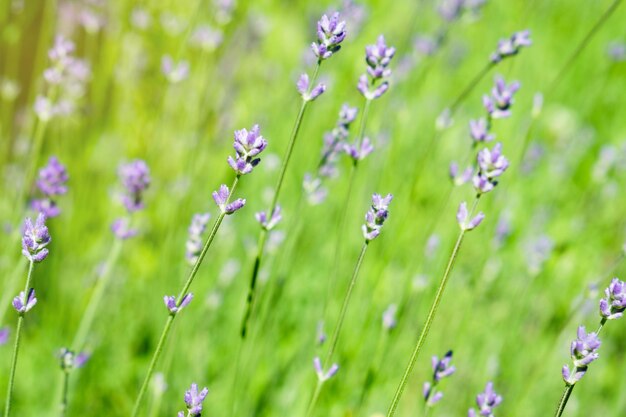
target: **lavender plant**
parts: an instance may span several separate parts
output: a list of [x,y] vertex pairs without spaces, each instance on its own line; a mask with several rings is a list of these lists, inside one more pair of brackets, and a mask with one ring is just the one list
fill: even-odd
[[227,161],[235,173],[235,177],[231,187],[222,184],[219,189],[212,193],[212,197],[219,210],[219,214],[216,219],[201,251],[195,255],[196,259],[177,297],[171,296],[165,296],[164,301],[169,314],[154,352],[146,375],[144,379],[134,405],[132,413],[133,417],[138,415],[145,395],[170,332],[175,318],[185,306],[189,304],[193,297],[189,290],[196,276],[200,266],[207,252],[215,238],[225,216],[233,214],[245,206],[246,200],[241,198],[232,199],[239,180],[244,175],[251,173],[261,160],[259,156],[267,146],[267,142],[260,133],[259,125],[254,125],[251,130],[243,129],[235,131],[233,146],[235,150],[235,157],[229,156]]
[[[317,24],[317,32],[318,40],[312,43],[311,48],[317,60],[317,64],[311,78],[305,73],[299,79],[296,86],[302,98],[302,102],[289,139],[269,209],[265,212],[265,216],[272,217],[276,211],[282,186],[305,112],[310,102],[314,100],[325,91],[326,87],[322,84],[316,84],[321,64],[341,49],[341,44],[346,36],[346,26],[345,21],[340,20],[339,13],[335,13],[330,16],[323,15]],[[240,331],[241,338],[245,339],[249,322],[253,307],[257,281],[268,233],[268,229],[261,224],[257,245],[257,251],[251,275],[246,304]]]
[[598,351],[601,344],[599,335],[605,324],[609,321],[621,318],[626,308],[626,283],[617,278],[613,278],[611,282],[604,292],[605,296],[599,302],[600,323],[598,328],[595,332],[587,333],[584,326],[579,326],[577,330],[577,338],[571,343],[570,350],[573,365],[571,369],[568,365],[564,365],[562,369],[562,376],[565,383],[565,388],[558,405],[555,416],[560,417],[563,413],[575,385],[583,378],[587,371],[589,365],[599,357]]
[[31,205],[32,209],[39,213],[41,213],[47,218],[57,217],[61,211],[56,202],[56,197],[66,194],[68,189],[66,184],[69,178],[66,168],[60,162],[57,158],[53,156],[49,160],[48,164],[39,171],[39,177],[36,183],[38,189],[42,196],[39,198],[32,200]]
[[208,388],[204,387],[200,391],[196,383],[192,383],[189,389],[185,392],[184,399],[186,407],[186,411],[179,411],[176,417],[200,417],[202,413],[203,409],[203,403],[208,393]]
[[39,263],[46,259],[49,253],[47,247],[51,240],[50,235],[45,223],[46,219],[44,215],[40,213],[33,225],[31,218],[26,219],[24,224],[22,240],[22,253],[29,262],[28,272],[24,289],[13,300],[12,304],[18,315],[14,346],[8,382],[7,394],[4,411],[4,416],[9,417],[11,409],[14,383],[16,373],[18,356],[20,347],[22,328],[26,313],[30,311],[37,303],[37,299],[35,294],[35,290],[32,286],[32,275],[35,263]]
[[440,359],[436,356],[432,356],[432,363],[433,373],[431,382],[425,382],[423,386],[423,393],[425,409],[425,414],[427,415],[430,409],[436,405],[443,397],[443,392],[437,389],[439,384],[442,379],[450,376],[457,370],[451,363],[453,352],[449,351]]
[[331,364],[332,359],[335,351],[348,307],[365,254],[369,244],[379,236],[383,226],[389,215],[389,205],[393,198],[391,194],[384,196],[377,194],[373,194],[372,199],[372,203],[365,216],[365,222],[362,226],[362,232],[365,239],[343,300],[342,305],[336,325],[329,343],[329,348],[322,364],[317,357],[314,362],[318,380],[309,404],[306,415],[311,416],[316,405],[324,383],[338,371],[338,364]]
[[494,417],[494,408],[498,406],[502,401],[502,397],[495,392],[492,382],[488,382],[485,388],[485,391],[477,395],[476,402],[478,410],[472,408],[468,410],[468,417]]

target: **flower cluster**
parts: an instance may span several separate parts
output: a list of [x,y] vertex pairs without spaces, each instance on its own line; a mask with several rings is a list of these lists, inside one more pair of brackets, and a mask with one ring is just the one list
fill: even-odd
[[40,120],[47,121],[57,116],[67,116],[74,112],[77,101],[85,94],[85,85],[91,75],[90,67],[86,62],[73,56],[75,49],[74,43],[60,35],[55,38],[54,46],[47,52],[52,65],[45,70],[43,75],[51,92],[46,96],[40,95],[36,97],[34,109]]
[[162,72],[168,81],[173,84],[179,83],[187,78],[189,74],[189,67],[190,69],[189,62],[182,60],[176,64],[170,55],[166,55],[162,57],[161,64],[161,68]]
[[258,125],[254,125],[249,131],[245,128],[234,132],[234,148],[236,152],[236,158],[228,156],[228,163],[238,175],[244,175],[250,173],[253,169],[260,161],[259,154],[266,148],[267,144],[266,140],[260,134],[260,130]]
[[364,137],[360,144],[357,141],[353,144],[345,143],[344,148],[345,153],[352,159],[353,163],[355,163],[363,159],[369,155],[374,149],[373,145],[368,137]]
[[305,73],[301,75],[296,84],[297,89],[301,96],[304,101],[312,101],[325,92],[326,88],[325,84],[319,83],[318,85],[311,88],[309,76]]
[[372,199],[372,204],[365,216],[365,224],[361,226],[366,243],[368,243],[378,237],[384,223],[388,217],[388,207],[393,198],[392,194],[387,194],[384,198],[379,194],[373,194]]
[[42,213],[39,213],[34,225],[29,217],[26,219],[24,225],[22,241],[22,253],[29,261],[37,263],[42,261],[47,257],[49,252],[46,246],[50,243],[51,239],[48,229],[45,224],[46,218]]
[[216,204],[222,213],[228,215],[232,214],[243,207],[247,201],[245,199],[239,198],[232,202],[229,202],[230,196],[230,191],[227,185],[222,184],[218,191],[213,191],[212,196]]
[[41,213],[47,218],[57,217],[60,213],[60,209],[56,202],[55,197],[63,195],[67,192],[67,182],[69,178],[66,169],[54,155],[49,159],[48,164],[39,171],[39,176],[36,182],[38,188],[43,197],[35,199],[31,202],[31,206],[36,212]]
[[311,44],[311,47],[313,52],[320,62],[321,61],[329,58],[335,53],[339,51],[341,47],[341,42],[346,38],[346,25],[345,21],[340,21],[339,13],[335,13],[329,18],[325,13],[317,23],[317,29],[318,41]]
[[366,46],[366,52],[367,74],[363,74],[359,79],[357,87],[363,96],[368,100],[376,99],[382,96],[389,88],[389,83],[387,80],[391,74],[391,69],[388,67],[396,52],[395,48],[386,45],[384,36],[380,35],[376,44]]
[[589,364],[598,358],[598,350],[601,344],[596,333],[586,333],[585,326],[579,326],[577,332],[577,339],[572,342],[570,348],[570,352],[574,366],[571,372],[568,365],[564,365],[562,369],[562,375],[566,385],[571,386],[575,384],[583,377],[587,370]]
[[[124,192],[120,198],[129,215],[144,208],[144,194],[151,182],[150,173],[148,166],[143,160],[134,160],[129,163],[121,165],[117,173],[124,188]],[[115,219],[111,226],[111,230],[118,239],[129,239],[137,234],[137,230],[131,227],[129,217]]]
[[494,391],[492,382],[488,382],[484,392],[477,395],[476,399],[476,403],[478,407],[478,411],[472,408],[468,412],[468,417],[493,417],[494,415],[493,409],[497,406],[502,402],[502,397]]
[[62,371],[68,373],[75,369],[82,368],[89,359],[90,355],[84,352],[79,353],[77,354],[71,350],[67,348],[62,348],[59,352],[58,356],[60,361],[60,366]]
[[462,202],[459,206],[457,213],[457,221],[461,230],[466,231],[470,231],[477,227],[483,220],[485,216],[483,212],[479,212],[477,215],[470,219],[470,214],[468,211],[466,202]]
[[490,61],[495,64],[500,62],[504,58],[516,55],[520,51],[522,47],[530,46],[532,43],[529,30],[525,30],[523,31],[515,32],[509,39],[501,39],[498,43],[497,49],[491,56]]
[[466,168],[463,172],[459,172],[459,167],[456,162],[452,162],[449,167],[449,176],[454,185],[459,186],[464,184],[468,182],[472,179],[473,171],[474,173],[474,168],[470,166]]
[[282,218],[280,205],[277,205],[272,212],[271,216],[268,216],[265,211],[258,212],[255,216],[256,220],[259,222],[263,229],[267,230],[271,230],[279,223]]
[[171,315],[175,315],[185,307],[192,301],[193,297],[193,293],[187,293],[181,300],[179,304],[174,296],[164,296],[164,303],[170,312]]
[[509,165],[507,158],[502,153],[502,143],[498,143],[490,150],[486,148],[480,151],[477,156],[478,172],[473,179],[473,184],[476,190],[479,195],[491,191],[497,184],[497,178],[505,172]]
[[433,373],[432,382],[425,382],[423,386],[423,395],[427,407],[432,407],[444,397],[442,392],[437,390],[436,387],[443,378],[450,376],[457,370],[451,363],[453,352],[449,351],[440,359],[436,356],[432,356],[432,363]]
[[200,417],[203,409],[203,403],[208,393],[208,388],[204,387],[202,390],[198,391],[198,384],[192,383],[190,388],[185,392],[184,400],[187,408],[187,414],[183,411],[178,412],[177,417]]
[[605,290],[605,298],[601,298],[599,306],[601,315],[604,320],[610,320],[622,317],[623,313],[626,308],[626,283],[614,277],[609,286]]
[[28,292],[22,291],[18,295],[13,298],[12,304],[15,309],[19,315],[23,315],[30,310],[36,305],[37,301],[34,288],[30,288]]
[[[515,81],[508,85],[503,78],[498,76],[495,81],[495,85],[492,89],[491,95],[483,95],[483,104],[488,114],[490,119],[506,118],[511,115],[510,109],[514,101],[514,94],[520,89],[520,83]],[[483,141],[491,140],[487,134],[488,128],[488,123],[481,124],[480,120],[476,126],[476,133],[482,134],[484,137]],[[480,128],[484,126],[484,130]],[[473,131],[472,136],[474,136]]]
[[194,265],[197,261],[203,247],[203,243],[202,236],[205,231],[210,218],[210,213],[204,213],[202,214],[195,214],[188,229],[189,236],[186,245],[186,254],[185,258],[190,265]]
[[337,158],[340,150],[345,150],[346,142],[349,136],[349,129],[351,125],[355,120],[358,113],[358,109],[347,104],[343,104],[339,112],[338,119],[336,124],[332,131],[325,133],[324,138],[324,145],[322,150],[321,161],[318,171],[319,175],[323,177],[330,177],[336,175],[336,166]]
[[325,373],[322,367],[321,361],[319,357],[315,357],[313,361],[315,371],[320,381],[320,382],[324,382],[333,377],[339,370],[339,367],[335,362]]

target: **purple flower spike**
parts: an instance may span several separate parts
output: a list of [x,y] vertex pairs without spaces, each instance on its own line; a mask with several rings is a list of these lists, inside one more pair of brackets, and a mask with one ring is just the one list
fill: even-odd
[[67,186],[66,184],[69,178],[66,168],[64,167],[56,157],[52,156],[49,160],[47,165],[39,170],[39,177],[37,181],[37,186],[44,195],[49,197],[53,196],[64,195],[67,191]]
[[271,230],[279,223],[282,218],[280,205],[277,205],[273,211],[271,217],[268,219],[267,213],[263,211],[256,213],[255,218],[261,225],[265,230]]
[[210,219],[210,213],[205,213],[203,214],[196,214],[193,216],[191,224],[188,229],[189,235],[186,245],[186,253],[185,257],[190,265],[194,265],[196,262],[203,248],[203,241],[202,236],[204,233]]
[[477,156],[477,162],[481,172],[485,176],[490,179],[496,178],[504,173],[509,165],[507,158],[502,153],[502,143],[497,143],[491,151],[487,148],[480,151]]
[[397,325],[396,312],[397,314],[397,307],[395,304],[391,304],[383,313],[382,318],[382,325],[385,330],[390,331],[394,329]]
[[345,21],[340,21],[339,13],[333,13],[330,18],[326,15],[323,15],[317,24],[317,29],[318,41],[311,44],[311,47],[313,52],[320,62],[321,61],[329,58],[335,53],[339,51],[341,47],[341,42],[345,39],[346,33],[345,29],[346,25]]
[[372,199],[372,204],[365,217],[365,224],[361,226],[367,244],[378,236],[383,225],[388,216],[388,207],[393,197],[392,194],[387,194],[384,198],[379,194],[373,194]]
[[176,297],[172,296],[164,296],[164,302],[166,306],[170,312],[170,314],[175,315],[185,307],[192,301],[193,297],[193,293],[187,293],[183,298],[179,304],[177,304]]
[[5,328],[0,328],[0,346],[1,346],[7,343],[10,333],[10,331],[8,327],[3,327]]
[[523,31],[516,32],[509,38],[500,40],[496,51],[491,56],[491,62],[495,64],[500,62],[504,58],[516,55],[520,51],[522,47],[527,47],[533,44],[530,38],[530,30],[525,30]]
[[388,78],[391,74],[391,71],[388,66],[395,54],[395,48],[386,45],[384,36],[380,35],[377,40],[376,44],[366,46],[366,63],[368,64],[367,73],[374,79]]
[[[201,391],[198,391],[198,384],[192,383],[190,388],[185,392],[184,400],[187,408],[187,412],[186,417],[200,417],[203,409],[203,404],[202,404],[208,393],[208,388],[204,387]],[[178,412],[178,416],[185,416],[185,412]]]
[[324,382],[331,378],[338,372],[339,368],[337,364],[332,365],[327,372],[324,372],[322,366],[321,361],[319,357],[315,357],[313,361],[315,370],[320,382]]
[[45,224],[46,218],[42,213],[39,213],[34,226],[30,218],[25,219],[22,241],[22,254],[32,262],[38,263],[44,260],[47,256],[49,252],[46,246],[50,243],[51,239],[47,228]]
[[356,143],[353,145],[346,143],[344,145],[344,150],[346,153],[355,163],[366,158],[372,151],[373,153],[374,148],[369,138],[366,136],[360,144],[360,145]]
[[143,195],[149,186],[151,181],[149,168],[143,160],[134,160],[129,163],[121,165],[119,169],[119,176],[126,192],[122,197],[122,201],[128,212],[131,213],[143,209],[144,205],[143,199]]
[[459,186],[464,184],[468,182],[472,179],[472,175],[474,170],[471,166],[467,167],[462,173],[459,173],[459,168],[457,162],[452,162],[449,167],[449,174],[450,178],[455,186]]
[[626,308],[626,283],[625,283],[617,278],[613,278],[608,288],[605,289],[605,298],[600,299],[600,313],[603,318],[609,320],[616,319],[622,317],[623,313]]
[[485,108],[490,115],[490,117],[495,119],[500,118],[505,118],[511,116],[511,107],[514,101],[514,94],[519,90],[520,86],[519,82],[513,82],[508,86],[502,77],[497,77],[492,91],[491,96],[485,95],[483,98],[483,104]]
[[472,138],[475,142],[488,142],[494,140],[495,135],[489,133],[489,122],[484,118],[476,120],[470,120],[469,125],[470,130],[470,134]]
[[482,212],[480,212],[470,220],[466,202],[462,202],[459,206],[457,213],[457,221],[462,231],[470,231],[474,229],[481,223],[485,216]]
[[138,230],[130,227],[130,222],[128,218],[119,218],[114,221],[111,225],[111,229],[114,235],[119,239],[124,240],[129,239],[137,235]]
[[234,142],[233,146],[236,152],[236,158],[228,157],[228,163],[238,175],[244,175],[250,173],[255,166],[259,164],[260,160],[257,156],[267,147],[267,141],[260,134],[260,130],[258,125],[254,125],[249,131],[245,128],[234,132]]
[[585,326],[579,326],[577,332],[577,339],[572,342],[570,348],[571,357],[573,361],[574,365],[572,373],[566,364],[562,369],[562,375],[565,382],[568,386],[573,385],[583,377],[587,370],[589,364],[598,358],[598,350],[601,344],[596,333],[586,333]]
[[23,291],[20,292],[18,296],[14,297],[12,304],[15,309],[19,315],[23,315],[34,307],[37,303],[37,299],[35,293],[35,291],[32,287],[27,294]]
[[222,213],[229,215],[242,208],[245,204],[246,200],[240,198],[230,203],[228,203],[230,196],[229,188],[225,185],[223,183],[218,191],[214,191],[212,195],[215,202],[220,209]]
[[492,191],[496,184],[492,182],[487,177],[480,173],[478,173],[473,177],[472,181],[477,193],[482,194]]
[[496,393],[493,389],[493,382],[488,382],[486,386],[485,391],[477,396],[476,401],[478,408],[478,415],[474,409],[470,409],[468,413],[468,417],[482,416],[489,417],[493,417],[493,408],[499,405],[502,401],[502,397]]
[[304,101],[312,101],[325,92],[326,88],[324,84],[320,83],[316,86],[309,90],[310,84],[309,78],[307,74],[302,74],[299,79],[297,83],[297,90],[301,95]]
[[436,356],[432,356],[432,366],[434,374],[432,379],[436,382],[438,382],[443,378],[447,377],[451,375],[456,371],[455,367],[451,365],[451,362],[453,353],[450,349],[444,356],[441,360]]

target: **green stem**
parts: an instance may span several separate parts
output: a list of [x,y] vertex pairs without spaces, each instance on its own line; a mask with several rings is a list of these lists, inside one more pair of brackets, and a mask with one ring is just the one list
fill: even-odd
[[[271,217],[278,203],[278,200],[287,170],[306,109],[308,105],[309,101],[303,100],[300,107],[295,123],[292,129],[286,152],[284,156],[276,185],[270,208],[266,214]],[[251,276],[247,300],[244,315],[242,321],[240,334],[242,339],[245,339],[253,304],[256,283],[262,260],[268,230],[262,229],[258,241],[257,253]],[[311,80],[309,90],[313,87],[318,77],[321,61],[318,61]]]
[[489,60],[488,64],[483,67],[468,84],[457,97],[449,107],[450,111],[451,118],[455,111],[463,102],[476,86],[489,72],[496,64]]
[[[22,331],[24,316],[25,313],[19,313],[16,331],[16,334],[12,359],[9,377],[5,407],[4,416],[9,417],[11,408],[15,376]],[[27,302],[28,294],[32,278],[32,274],[34,263],[31,259],[29,263],[28,273],[26,281],[24,293],[25,299],[24,301]]]
[[324,380],[323,382],[319,377],[310,403],[307,409],[306,417],[307,416],[308,417],[312,416],[312,413],[315,406],[318,400]]
[[[428,334],[440,303],[452,269],[453,267],[466,232],[466,230],[461,229],[453,249],[437,291],[433,302],[430,308],[427,318],[411,356],[400,383],[395,393],[386,417],[391,417],[394,415],[401,397],[405,388],[412,370],[417,360],[422,347]],[[478,195],[475,200],[469,215],[470,218],[476,209],[480,196]]]
[[67,416],[68,404],[69,381],[69,371],[63,371],[63,377],[62,394],[60,408],[60,416],[63,417]]
[[[142,401],[152,377],[170,331],[176,314],[170,314],[165,324],[155,351],[152,358],[147,372],[135,402],[131,416],[137,417]],[[215,237],[226,214],[222,211],[217,218],[203,248],[177,298],[177,305],[179,305],[187,293],[195,278],[202,262]],[[227,202],[230,202],[232,196],[237,186],[240,177],[238,174],[232,184]]]
[[[347,290],[344,298],[339,317],[332,336],[329,349],[323,363],[323,370],[328,369],[337,345],[339,337],[343,324],[354,287],[368,246],[367,240],[362,247],[356,264]],[[309,406],[307,416],[310,416],[315,406],[319,396],[319,391],[321,391],[322,384],[321,380],[319,380]]]
[[568,400],[573,390],[574,386],[575,385],[566,385],[565,389],[562,395],[557,409],[555,413],[555,417],[560,417],[562,414],[564,410]]

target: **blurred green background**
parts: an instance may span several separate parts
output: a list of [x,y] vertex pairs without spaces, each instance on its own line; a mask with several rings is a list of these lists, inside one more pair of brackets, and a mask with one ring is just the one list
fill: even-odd
[[[0,7],[0,141],[2,154],[0,268],[4,301],[17,293],[8,283],[27,268],[14,231],[29,213],[23,196],[28,168],[55,155],[68,167],[70,192],[59,200],[63,213],[50,221],[50,257],[34,270],[39,304],[27,317],[16,382],[14,416],[57,415],[56,394],[61,378],[56,352],[71,341],[113,240],[109,223],[123,213],[116,171],[120,163],[141,157],[151,168],[152,183],[139,219],[140,236],[125,242],[87,345],[92,360],[72,374],[69,415],[127,416],[131,408],[167,314],[161,296],[177,293],[189,269],[184,259],[187,228],[193,212],[217,212],[209,193],[233,179],[225,158],[232,153],[232,131],[258,123],[269,144],[261,165],[242,181],[236,194],[248,200],[246,208],[226,220],[193,285],[195,300],[180,316],[160,367],[168,389],[148,396],[146,415],[172,416],[184,407],[183,393],[192,381],[210,388],[204,415],[229,415],[232,397],[241,416],[303,415],[316,381],[311,359],[326,352],[316,341],[329,279],[337,276],[324,327],[330,334],[362,240],[360,228],[372,192],[394,193],[390,216],[380,238],[370,244],[335,357],[342,369],[325,387],[315,415],[368,417],[386,411],[420,329],[458,231],[454,213],[459,202],[473,198],[471,187],[451,188],[447,175],[450,160],[468,160],[467,120],[483,115],[481,95],[490,91],[495,73],[521,82],[511,117],[493,124],[511,165],[496,190],[480,201],[487,220],[465,240],[439,314],[401,402],[398,416],[422,415],[422,384],[431,377],[430,358],[452,349],[457,373],[442,384],[445,397],[430,416],[463,416],[490,379],[504,399],[497,416],[544,416],[553,413],[563,389],[560,368],[569,361],[569,345],[579,323],[595,330],[599,292],[624,270],[621,251],[625,239],[626,113],[626,60],[607,54],[611,42],[626,42],[626,7],[619,8],[555,83],[557,74],[612,1],[552,0],[488,0],[477,16],[467,14],[446,26],[432,1],[365,1],[356,3],[291,1],[156,1],[3,1]],[[350,202],[338,271],[333,271],[339,220],[347,187],[348,160],[340,160],[341,176],[327,182],[330,194],[322,205],[307,205],[302,198],[302,177],[316,168],[324,132],[333,129],[341,103],[363,106],[355,83],[365,69],[363,49],[381,34],[397,48],[390,91],[372,104],[366,132],[377,150],[360,164]],[[264,261],[250,339],[241,352],[240,376],[234,389],[239,330],[258,231],[254,213],[267,207],[300,100],[293,83],[315,63],[309,49],[320,14],[339,9],[348,20],[348,35],[340,52],[322,65],[321,78],[329,88],[307,111],[280,200],[284,214]],[[75,114],[48,122],[40,155],[33,156],[34,98],[45,91],[42,74],[48,63],[47,53],[57,32],[76,42],[76,55],[89,61],[93,73]],[[565,416],[617,416],[626,414],[625,323],[617,320],[603,329],[600,357],[574,391]],[[486,64],[499,39],[530,28],[533,45],[501,63],[480,82],[454,114],[454,125],[435,137],[435,119]],[[189,78],[170,84],[161,72],[161,58],[167,54],[190,63]],[[436,52],[426,56],[416,48],[416,36],[433,36],[446,27],[447,35]],[[222,40],[200,48],[193,35],[204,24],[222,33]],[[12,339],[0,348],[0,392],[5,393]],[[391,303],[398,305],[398,327],[387,333],[381,326],[381,314]],[[538,118],[531,115],[534,94],[544,92],[544,106]],[[15,312],[2,305],[2,325],[15,326]],[[369,368],[377,375],[365,396],[364,385]],[[498,225],[510,227],[505,239],[495,239]]]

